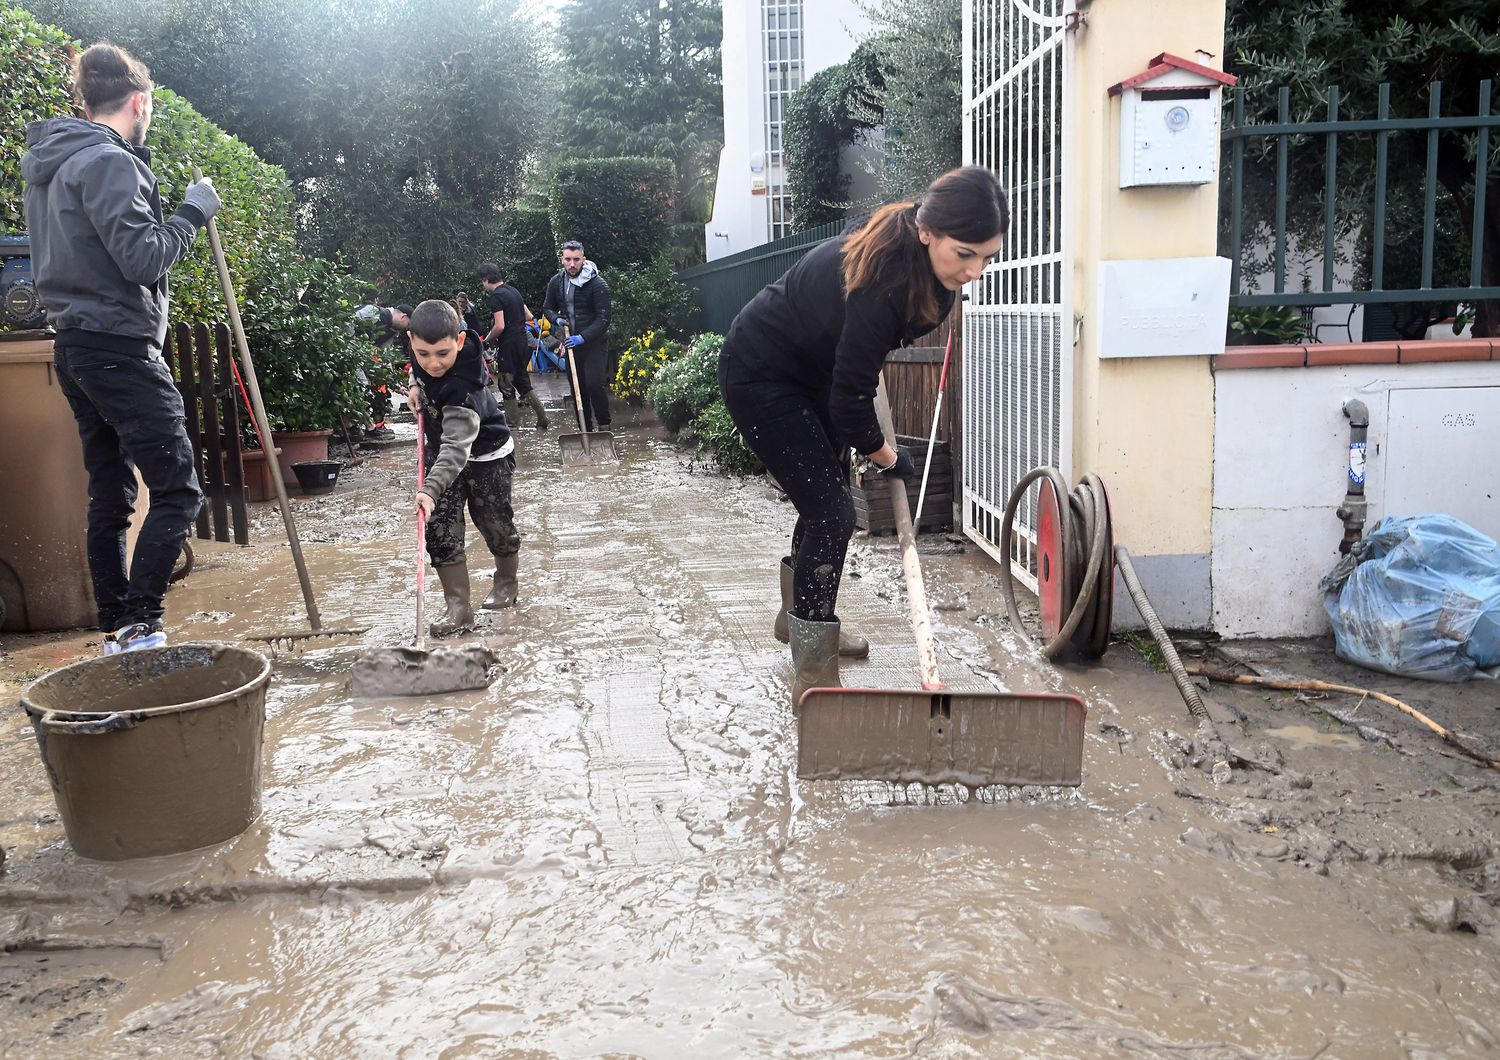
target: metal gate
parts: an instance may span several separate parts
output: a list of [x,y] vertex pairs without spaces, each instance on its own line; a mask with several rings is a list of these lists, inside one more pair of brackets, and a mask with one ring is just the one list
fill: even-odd
[[1072,107],[1072,37],[1067,28],[1077,0],[963,0],[963,161],[995,171],[1010,198],[1013,221],[998,262],[970,287],[963,328],[963,515],[965,532],[1034,589],[1035,537],[1034,504],[1029,497],[1017,511],[1012,555],[1001,555],[1000,534],[1005,505],[1015,483],[1036,466],[1053,465],[1071,480],[1073,346],[1070,235],[1071,172],[1063,119]]

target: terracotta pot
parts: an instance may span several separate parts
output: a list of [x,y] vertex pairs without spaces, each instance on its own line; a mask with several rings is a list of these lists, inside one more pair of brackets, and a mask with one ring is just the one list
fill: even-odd
[[[275,499],[274,484],[262,450],[245,450],[241,456],[245,479],[246,499],[252,503]],[[277,457],[282,456],[282,449],[276,448]]]

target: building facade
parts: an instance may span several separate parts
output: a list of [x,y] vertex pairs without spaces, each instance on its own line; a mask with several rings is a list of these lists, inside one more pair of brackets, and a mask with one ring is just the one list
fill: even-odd
[[[723,0],[723,71],[724,135],[711,220],[705,227],[706,256],[709,261],[768,242],[796,230],[795,206],[787,195],[782,141],[786,105],[792,94],[817,72],[846,60],[868,28],[868,20],[856,0]],[[857,172],[852,193],[856,199],[873,191],[872,174]]]

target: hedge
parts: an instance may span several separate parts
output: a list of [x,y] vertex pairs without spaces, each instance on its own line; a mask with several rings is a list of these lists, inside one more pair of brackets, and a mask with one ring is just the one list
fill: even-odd
[[[158,87],[154,93],[154,118],[147,142],[154,152],[152,167],[161,184],[164,207],[169,213],[180,202],[195,162],[212,178],[225,204],[217,224],[238,292],[242,294],[256,278],[259,262],[280,256],[295,237],[292,191],[283,171],[258,159],[250,148],[208,121],[172,91]],[[25,152],[25,127],[29,121],[76,115],[71,97],[70,53],[80,45],[56,28],[39,23],[23,9],[0,4],[0,103],[0,229],[19,232],[25,228],[20,161]],[[172,269],[173,320],[190,323],[224,318],[223,301],[207,239],[200,238],[189,256]]]
[[604,267],[619,267],[651,262],[668,249],[673,231],[675,167],[671,160],[639,157],[563,160],[554,171],[548,189],[548,209],[552,232],[559,241],[577,240],[583,243],[589,259]]
[[500,261],[509,268],[510,280],[523,295],[533,312],[539,314],[547,283],[559,267],[558,245],[554,239],[547,211],[543,209],[519,206],[506,211],[501,221],[501,238]]

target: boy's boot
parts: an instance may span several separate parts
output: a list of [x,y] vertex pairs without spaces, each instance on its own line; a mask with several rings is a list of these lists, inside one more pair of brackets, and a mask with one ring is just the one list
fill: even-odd
[[502,557],[496,557],[496,568],[492,589],[480,606],[484,609],[491,610],[512,607],[516,602],[518,586],[517,582],[518,554]]
[[439,638],[473,628],[475,620],[471,605],[469,576],[466,559],[456,563],[435,568],[442,587],[446,609],[445,616],[432,622],[430,626],[431,637]]
[[537,430],[544,431],[549,429],[550,423],[546,414],[544,406],[540,396],[536,389],[532,389],[526,396],[527,401],[535,411],[537,419]]
[[[777,640],[786,644],[789,640],[787,617],[793,602],[793,569],[791,557],[783,557],[780,562],[781,607],[774,624],[774,634]],[[857,636],[840,633],[839,654],[844,657],[862,659],[868,657],[869,645],[866,639]]]
[[802,696],[810,688],[841,687],[839,668],[839,650],[840,624],[836,619],[828,622],[807,621],[789,613],[787,617],[793,666],[792,708],[795,713]]

